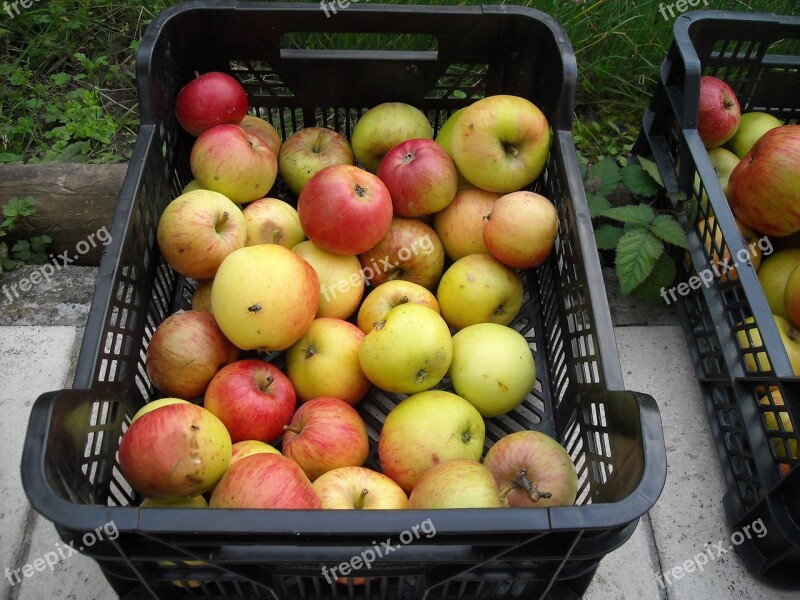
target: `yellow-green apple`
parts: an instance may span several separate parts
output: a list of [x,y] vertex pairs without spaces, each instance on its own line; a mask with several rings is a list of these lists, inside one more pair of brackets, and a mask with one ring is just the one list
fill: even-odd
[[415,217],[434,213],[444,208],[453,201],[458,187],[458,174],[453,160],[439,144],[429,138],[407,140],[390,149],[381,161],[377,174],[390,192],[395,214],[404,217]]
[[573,505],[577,496],[578,478],[576,469],[568,453],[559,442],[542,432],[525,430],[512,433],[501,438],[488,450],[483,463],[494,476],[498,491],[506,496],[509,507],[549,507]]
[[199,279],[211,279],[224,258],[233,251],[244,246],[247,236],[245,220],[241,209],[221,193],[208,190],[195,190],[179,196],[169,203],[161,214],[157,230],[157,243],[162,256],[173,269],[184,276]]
[[188,400],[196,398],[203,394],[212,378],[219,369],[237,359],[239,354],[238,348],[228,340],[218,325],[212,312],[189,310],[175,312],[157,326],[148,345],[145,356],[145,370],[152,384],[158,389],[167,395]]
[[272,445],[256,440],[243,440],[233,444],[232,451],[231,464],[244,457],[259,453],[265,453],[280,454],[280,451]]
[[[794,433],[794,429],[789,412],[785,409],[778,410],[777,414],[773,411],[764,411],[764,417],[767,431],[774,432]],[[777,458],[790,458],[796,460],[800,457],[798,450],[798,441],[795,436],[787,439],[782,437],[772,436],[772,442]],[[784,402],[780,391],[771,391],[772,401],[770,403],[770,397],[766,395],[760,399],[760,405],[770,407],[774,406],[779,407],[784,407]],[[777,423],[780,418],[780,425]]]
[[377,105],[366,112],[357,121],[351,137],[352,148],[358,162],[371,173],[376,173],[385,154],[399,143],[411,139],[422,138],[433,139],[433,129],[425,114],[411,105],[399,102],[388,102]]
[[359,349],[365,334],[352,323],[336,318],[316,318],[303,336],[287,350],[285,355],[286,363],[285,372],[294,385],[298,400],[302,403],[318,397],[331,396],[339,399],[351,405],[356,405],[368,392],[370,384],[360,365],[359,356]]
[[[720,258],[720,251],[723,247],[723,236],[721,228],[716,225],[716,220],[712,214],[706,219],[701,219],[698,223],[698,229],[705,246],[713,270],[721,282],[738,279],[738,273],[736,265],[749,261],[756,271],[760,268],[763,252],[758,243],[758,234],[734,217],[736,225],[745,247],[738,252],[736,260],[731,257],[730,248],[725,244]],[[715,241],[712,245],[712,236]],[[690,259],[687,255],[687,264]]]
[[379,458],[382,472],[399,484],[409,494],[422,474],[430,467],[449,460],[458,459],[480,460],[485,440],[485,424],[480,414],[468,401],[450,392],[439,390],[429,390],[408,397],[391,409],[381,429],[378,446]]
[[306,239],[296,209],[286,202],[279,199],[264,197],[249,203],[242,211],[245,219],[247,235],[245,245],[250,246],[269,243],[280,245],[290,249]]
[[476,460],[466,459],[455,459],[439,463],[426,470],[417,481],[409,495],[408,509],[502,508],[508,504],[498,491],[493,474],[482,464]]
[[516,271],[500,262],[489,254],[470,254],[456,261],[446,270],[441,279],[437,291],[437,297],[441,313],[448,325],[458,330],[477,323],[490,322],[509,325],[518,313],[522,305],[523,297],[523,283]]
[[435,296],[431,291],[418,284],[400,279],[395,279],[383,283],[374,288],[364,299],[358,312],[357,319],[358,326],[365,334],[370,332],[376,323],[384,319],[391,309],[402,304],[411,303],[421,304],[429,307],[439,313],[439,306]]
[[483,232],[484,243],[490,254],[507,266],[521,269],[532,268],[540,265],[547,259],[553,247],[559,224],[558,213],[552,202],[539,194],[527,191],[508,193],[495,201],[491,213],[486,219]]
[[800,327],[800,269],[796,267],[791,273],[786,282],[784,297],[784,304],[788,319],[795,327]]
[[181,193],[183,194],[194,190],[203,189],[199,184],[196,179],[192,179],[184,186]]
[[753,146],[763,134],[770,130],[783,124],[779,119],[767,113],[754,111],[741,114],[739,125],[736,132],[732,138],[726,143],[726,147],[730,149],[738,158],[742,158],[751,150]]
[[260,359],[244,359],[232,363],[220,369],[211,380],[204,396],[204,407],[218,417],[227,428],[234,443],[247,440],[255,440],[271,443],[283,434],[283,427],[289,423],[297,405],[296,395],[291,381],[278,367],[271,363]]
[[209,506],[215,508],[321,509],[321,502],[310,481],[298,464],[283,455],[270,453],[258,453],[237,460],[223,475],[211,496]]
[[453,336],[453,356],[449,371],[450,378],[456,393],[473,404],[484,417],[493,417],[507,413],[521,404],[533,389],[536,379],[536,370],[533,355],[525,337],[512,328],[494,323],[480,323],[463,328]]
[[452,154],[457,168],[470,183],[482,189],[502,193],[508,193],[522,189],[538,177],[543,169],[549,153],[551,135],[547,119],[540,109],[525,98],[507,95],[497,95],[483,98],[468,106],[454,123],[450,141]]
[[364,338],[359,349],[359,356],[361,367],[369,380],[383,390],[396,393],[410,394],[429,389],[441,381],[449,368],[452,356],[452,339],[447,325],[438,312],[423,304],[408,303],[393,307],[382,320],[375,324],[373,328]]
[[279,171],[283,179],[291,190],[298,196],[311,177],[324,168],[333,165],[355,165],[355,158],[350,144],[345,137],[334,130],[326,127],[309,127],[297,131],[287,138],[281,149],[278,159]]
[[303,335],[313,320],[318,307],[319,281],[315,271],[306,261],[290,250],[276,244],[264,244],[242,248],[232,253],[221,264],[212,286],[212,309],[220,328],[235,345],[244,350],[274,351],[286,349]]
[[788,319],[789,317],[785,303],[786,284],[791,274],[800,263],[800,248],[787,248],[773,253],[763,258],[758,273],[758,277],[765,296],[772,313]]
[[246,131],[261,138],[263,142],[267,145],[276,157],[278,157],[282,144],[281,135],[270,122],[257,116],[248,114],[242,120],[239,125]]
[[322,502],[322,508],[329,509],[406,509],[408,502],[408,497],[401,487],[386,475],[365,467],[357,466],[350,466],[333,469],[323,474],[312,483]]
[[192,310],[211,312],[211,291],[213,279],[200,280],[192,295],[191,304]]
[[166,397],[151,401],[146,404],[135,413],[131,420],[132,423],[145,414],[164,406],[177,403],[187,403],[187,401],[179,398]]
[[738,127],[741,114],[740,106],[735,93],[728,84],[716,77],[707,75],[701,77],[698,110],[697,131],[706,148],[714,148],[720,146],[733,137]]
[[388,230],[392,220],[392,205],[389,193],[382,181],[377,176],[351,165],[332,165],[321,170],[310,179],[299,195],[297,208],[301,224],[306,235],[320,248],[336,254],[355,255],[367,250],[379,242]]
[[187,498],[201,494],[211,488],[220,478],[229,466],[231,457],[231,439],[223,423],[205,408],[187,402],[166,405],[142,415],[128,427],[122,437],[119,448],[119,463],[122,474],[133,489],[143,496],[157,500]]
[[318,247],[309,239],[295,246],[292,250],[310,264],[318,275],[320,285],[317,317],[329,317],[343,319],[347,319],[354,313],[362,299],[365,287],[365,283],[360,263],[357,257],[331,253]]
[[158,500],[150,498],[143,499],[139,506],[141,508],[208,508],[208,503],[204,496],[199,495],[189,498],[183,498],[163,500]]
[[[755,325],[753,317],[747,317],[744,323],[751,326],[737,331],[737,339],[740,349],[744,350],[744,360],[747,372],[771,371],[771,365],[766,352],[761,349],[763,345],[759,330]],[[781,340],[785,349],[794,375],[800,375],[800,333],[785,317],[773,315]]]
[[309,479],[313,481],[324,473],[336,468],[350,466],[362,466],[369,455],[369,441],[365,424],[358,412],[349,404],[337,398],[331,397],[319,397],[300,405],[290,423],[285,428],[282,444],[283,454],[296,462],[302,469]]
[[433,226],[444,248],[446,254],[453,262],[469,254],[488,253],[483,236],[485,217],[490,214],[495,201],[499,198],[501,194],[470,187],[462,187],[458,191],[452,203],[434,215],[434,221]]
[[442,275],[445,255],[443,247],[436,233],[430,226],[415,218],[394,217],[387,232],[379,242],[358,256],[362,269],[364,278],[372,285],[376,286],[393,279],[402,279],[416,283],[430,289],[435,287]]
[[[707,150],[709,160],[714,170],[722,190],[726,198],[729,198],[730,193],[729,186],[729,178],[732,171],[739,164],[739,158],[729,150],[720,147]],[[705,208],[708,204],[708,196],[707,191],[704,186],[701,195],[701,205]],[[695,174],[695,188],[699,191],[701,182],[699,172]]]
[[800,231],[800,151],[800,125],[783,125],[766,131],[734,169],[729,177],[730,205],[735,215],[747,225],[759,232],[772,236],[785,236]]
[[226,124],[213,127],[205,131],[195,140],[190,153],[190,168],[194,177],[202,188],[220,192],[236,203],[246,203],[264,197],[274,184],[277,174],[277,158],[267,144],[258,136],[248,132],[238,125]]
[[202,74],[195,72],[195,78],[183,86],[176,97],[175,114],[179,124],[191,135],[197,137],[204,131],[214,126],[228,123],[239,124],[246,115],[249,103],[247,95],[240,82],[229,74],[215,71]]
[[[453,112],[442,125],[436,135],[435,140],[447,153],[451,158],[453,157],[451,145],[452,132],[456,121],[458,119],[465,109],[465,107]],[[458,183],[459,187],[469,186],[470,184],[456,168],[458,175]]]

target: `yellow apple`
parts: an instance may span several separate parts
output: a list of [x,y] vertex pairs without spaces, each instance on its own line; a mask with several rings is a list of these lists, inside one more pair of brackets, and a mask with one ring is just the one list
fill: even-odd
[[478,461],[466,459],[456,459],[439,463],[424,472],[414,486],[409,498],[408,509],[500,508],[508,505],[505,497],[500,494],[491,471]]
[[208,508],[208,503],[203,495],[198,495],[190,498],[179,498],[171,500],[162,500],[149,498],[145,498],[140,504],[140,508]]
[[446,207],[435,214],[433,226],[441,242],[448,257],[454,261],[470,254],[483,253],[489,252],[484,241],[483,233],[484,229],[485,217],[491,213],[494,203],[502,194],[469,187],[463,187],[458,190],[453,201]]
[[[734,259],[731,256],[730,249],[725,244],[722,259],[720,258],[718,249],[723,248],[723,236],[721,228],[717,225],[714,216],[709,216],[708,219],[699,220],[698,229],[713,267],[719,275],[719,282],[738,279],[738,273],[735,265],[749,260],[756,271],[760,268],[763,253],[761,248],[758,244],[758,234],[753,230],[734,217],[739,232],[745,245],[746,252]],[[712,243],[712,234],[716,243]],[[690,260],[687,254],[687,262]]]
[[277,244],[291,249],[296,245],[306,239],[296,209],[289,204],[279,199],[266,197],[256,200],[248,204],[242,211],[245,218],[247,234],[245,245],[250,246],[261,244]]
[[785,306],[785,296],[786,284],[791,274],[800,263],[800,248],[787,248],[773,253],[763,259],[758,272],[758,277],[768,304],[773,314],[788,318],[788,313]]
[[796,327],[800,327],[800,268],[796,267],[789,276],[786,282],[784,297],[784,304],[788,319]]
[[243,440],[232,444],[232,451],[231,464],[240,459],[253,454],[262,453],[267,453],[280,454],[280,451],[271,445],[258,440]]
[[191,305],[192,310],[211,312],[211,290],[213,279],[199,280],[199,282],[192,296]]
[[[794,433],[794,429],[792,425],[790,415],[786,410],[782,410],[777,413],[780,419],[780,427],[778,424],[775,411],[764,412],[764,417],[766,425],[768,431],[779,432]],[[772,441],[777,458],[785,458],[789,457],[796,460],[800,457],[798,453],[798,443],[797,439],[791,439],[787,440],[779,437],[772,437]],[[772,398],[773,402],[771,404],[769,396],[762,397],[760,401],[760,405],[767,406],[784,406],[782,395],[779,391],[772,391]]]
[[335,254],[322,249],[317,246],[309,239],[295,246],[292,250],[310,264],[318,275],[320,285],[317,318],[328,317],[343,319],[347,319],[354,313],[362,299],[365,287],[365,283],[359,260],[356,256]]
[[[450,115],[440,128],[435,138],[435,141],[444,148],[448,155],[452,158],[451,138],[455,123],[466,107],[463,107]],[[463,176],[459,171],[458,174],[458,183],[459,187],[463,187],[471,185]]]
[[244,130],[260,138],[270,149],[277,158],[281,148],[282,142],[280,133],[269,122],[262,118],[252,115],[246,115],[239,124]]
[[145,414],[164,406],[177,403],[187,403],[187,401],[182,399],[171,397],[161,398],[150,402],[146,404],[135,413],[130,423],[132,423]]
[[[752,351],[763,347],[760,334],[754,323],[753,317],[749,317],[745,320],[745,324],[752,324],[752,327],[737,332],[737,340],[740,348],[751,351],[745,353],[744,358],[747,372],[768,371],[772,369],[766,351]],[[788,320],[778,315],[773,315],[774,320],[788,357],[794,375],[800,375],[800,331],[794,328]],[[748,332],[751,339],[748,339]]]
[[406,140],[422,138],[433,139],[433,129],[425,114],[414,106],[400,102],[386,102],[373,107],[361,116],[356,123],[351,136],[352,150],[359,163],[369,172],[376,173],[384,155],[396,145]]
[[399,485],[386,475],[362,466],[347,466],[333,469],[324,473],[311,483],[321,500],[323,509],[406,509],[408,502],[407,495]]
[[357,320],[358,327],[366,334],[372,330],[375,324],[384,319],[390,310],[397,306],[408,303],[415,303],[425,305],[439,313],[439,306],[435,296],[430,290],[416,283],[401,279],[397,279],[384,282],[377,286],[367,295],[358,311]]

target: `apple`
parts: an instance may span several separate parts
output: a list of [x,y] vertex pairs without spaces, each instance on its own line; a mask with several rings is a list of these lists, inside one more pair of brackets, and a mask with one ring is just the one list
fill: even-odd
[[392,148],[382,159],[377,174],[390,192],[395,214],[404,217],[414,217],[434,213],[444,208],[453,201],[458,188],[458,173],[452,159],[442,147],[431,139],[422,138],[407,140]]
[[321,500],[323,509],[406,509],[408,502],[408,497],[401,487],[386,475],[365,467],[357,466],[350,466],[333,469],[323,474],[314,481],[313,485]]
[[[738,279],[738,273],[735,265],[740,262],[738,258],[732,259],[730,250],[726,244],[721,259],[719,249],[723,248],[723,237],[721,228],[717,226],[714,216],[709,215],[708,219],[701,219],[698,223],[698,229],[713,267],[719,275],[719,281],[724,282]],[[747,251],[747,258],[757,272],[760,267],[763,253],[758,243],[758,234],[734,217],[737,228]],[[715,241],[712,245],[712,231]]]
[[310,264],[317,274],[320,284],[317,317],[329,317],[343,319],[348,319],[357,309],[362,299],[365,287],[365,283],[359,260],[356,256],[348,256],[332,253],[321,249],[309,239],[295,246],[292,250]]
[[[721,188],[726,198],[730,197],[729,180],[730,174],[739,162],[739,158],[729,150],[720,147],[707,150],[709,160],[716,174]],[[708,205],[708,197],[706,189],[702,189],[701,204],[705,209]],[[698,171],[695,176],[695,189],[700,190],[700,175]]]
[[246,115],[249,102],[246,92],[238,80],[228,74],[214,71],[202,74],[195,72],[195,78],[182,87],[175,100],[175,116],[179,123],[187,132],[196,137],[213,126],[229,123],[239,124]]
[[395,307],[366,334],[359,349],[360,364],[368,379],[381,389],[389,392],[409,394],[429,389],[441,381],[449,368],[452,356],[452,339],[447,325],[438,312],[422,304],[406,303]]
[[450,392],[439,390],[430,390],[409,396],[391,409],[385,420],[380,432],[378,447],[379,458],[382,471],[402,487],[406,493],[410,493],[422,474],[432,466],[452,459],[466,459],[478,461],[482,455],[485,437],[485,424],[480,414],[468,401]]
[[280,454],[280,451],[272,445],[256,440],[243,440],[233,444],[232,449],[232,454],[231,463],[235,462],[240,459],[253,454],[262,453]]
[[286,363],[285,372],[293,384],[300,402],[306,402],[316,397],[333,396],[351,405],[355,405],[369,392],[370,384],[360,365],[359,350],[365,334],[352,323],[336,318],[316,318],[303,336],[287,350],[285,355]]
[[168,397],[166,398],[162,398],[148,402],[135,413],[131,420],[132,423],[145,414],[163,406],[178,403],[189,403],[185,400],[177,398]]
[[187,402],[166,405],[142,415],[128,427],[121,439],[119,449],[119,466],[123,475],[132,488],[144,497],[156,500],[187,498],[201,494],[211,488],[220,478],[229,466],[231,457],[231,440],[226,428],[218,418],[202,407]]
[[547,119],[538,107],[525,98],[507,95],[496,95],[483,98],[468,106],[454,123],[450,141],[453,158],[458,169],[469,182],[479,188],[493,192],[508,193],[522,189],[535,180],[543,169],[549,153],[551,134]]
[[199,281],[192,295],[191,302],[191,306],[192,310],[211,312],[211,290],[213,282],[213,278]]
[[[767,431],[772,432],[777,432],[794,433],[794,429],[788,411],[784,409],[777,412],[767,411],[763,413]],[[786,439],[776,436],[771,436],[773,446],[775,450],[775,455],[779,458],[790,458],[796,460],[800,457],[798,450],[798,442],[796,438]],[[760,405],[772,408],[772,406],[784,406],[782,395],[778,390],[771,393],[772,397],[772,404],[770,401],[770,396],[766,395],[760,399]],[[780,426],[778,423],[778,417],[780,420]]]
[[318,307],[319,281],[314,269],[304,260],[290,250],[276,244],[263,244],[241,248],[229,255],[220,266],[212,286],[212,302],[213,312],[222,331],[238,347],[244,350],[270,351],[287,349],[303,335],[313,320]]
[[364,299],[358,312],[357,319],[358,326],[365,334],[370,332],[375,324],[383,320],[392,308],[407,303],[414,303],[427,306],[439,313],[439,306],[436,297],[431,291],[418,284],[400,279],[395,279],[383,283],[374,288]]
[[209,504],[212,508],[320,509],[321,505],[319,497],[299,465],[285,456],[271,453],[258,453],[240,459],[233,463],[220,480],[211,496]]
[[204,397],[204,407],[218,417],[226,426],[234,443],[247,440],[256,440],[268,443],[278,439],[282,433],[284,425],[289,423],[297,405],[296,395],[291,381],[274,364],[258,359],[244,359],[229,364],[218,371],[209,384]]
[[502,194],[475,188],[465,187],[459,189],[453,201],[446,207],[434,215],[433,226],[442,244],[447,257],[454,261],[470,254],[483,253],[489,252],[484,241],[484,233],[485,217],[491,213],[494,203]]
[[697,131],[706,148],[714,148],[720,146],[732,138],[738,129],[741,113],[740,106],[735,93],[727,83],[714,76],[705,75],[701,77],[698,110]]
[[184,194],[190,191],[198,190],[199,189],[203,189],[199,184],[196,179],[192,179],[184,186],[181,193]]
[[494,476],[498,490],[505,495],[510,507],[552,507],[573,505],[577,496],[578,482],[577,470],[566,450],[553,438],[541,432],[524,430],[511,433],[501,438],[488,450],[483,463]]
[[735,215],[744,223],[757,231],[772,236],[785,236],[800,231],[800,151],[800,125],[784,125],[767,131],[733,170],[729,178],[730,204]]
[[203,394],[212,378],[219,369],[237,359],[239,354],[238,348],[228,340],[218,325],[213,314],[208,312],[191,310],[176,312],[165,319],[155,330],[145,352],[145,369],[150,382],[158,389],[167,395],[188,400],[196,398]]
[[208,508],[208,503],[204,496],[199,495],[189,498],[182,498],[163,500],[159,500],[148,498],[143,499],[139,506],[141,508]]
[[248,132],[238,125],[229,124],[216,126],[205,131],[195,140],[190,153],[190,168],[194,177],[202,188],[220,192],[236,203],[246,203],[264,197],[274,184],[277,174],[277,158],[267,144],[258,136]]
[[493,323],[480,323],[463,328],[452,337],[453,355],[449,371],[452,384],[457,394],[467,400],[476,407],[483,417],[493,417],[508,413],[522,403],[534,387],[536,380],[535,362],[527,340],[519,332],[506,326]]
[[433,139],[433,129],[425,114],[411,105],[399,102],[388,102],[377,105],[366,112],[357,121],[351,136],[352,149],[358,162],[371,173],[377,173],[381,160],[394,147],[405,140],[421,138]]
[[788,319],[795,327],[800,327],[800,270],[796,266],[786,281],[784,293],[784,304]]
[[254,115],[246,115],[239,124],[245,131],[259,137],[270,149],[277,158],[282,145],[282,140],[280,134],[271,123],[264,119]]
[[519,191],[504,195],[495,201],[491,213],[487,216],[483,232],[484,242],[489,253],[505,265],[521,269],[533,268],[543,263],[549,255],[553,247],[558,230],[559,222],[558,212],[552,202],[539,194],[527,191]]
[[[451,114],[443,124],[436,135],[435,140],[447,153],[451,158],[453,157],[451,143],[452,133],[455,123],[466,108],[465,106]],[[458,176],[458,184],[459,188],[471,185],[456,168]]]
[[786,308],[785,300],[786,288],[789,277],[800,263],[800,248],[787,248],[773,253],[763,259],[758,270],[758,278],[770,309],[772,313],[788,319],[789,314]]
[[498,491],[493,474],[482,464],[476,460],[464,459],[455,459],[439,463],[426,470],[417,481],[409,495],[408,509],[502,508],[508,504]]
[[195,190],[179,196],[169,203],[160,216],[157,231],[157,244],[164,259],[175,271],[187,277],[198,279],[209,279],[214,277],[217,269],[225,257],[235,250],[244,246],[247,237],[245,221],[242,210],[221,193],[207,190]]
[[[757,350],[764,347],[759,331],[755,325],[753,317],[747,317],[744,323],[751,326],[737,331],[737,341],[740,349],[744,350],[744,360],[747,372],[770,371],[772,368],[766,352]],[[794,375],[800,375],[800,331],[794,328],[788,320],[781,316],[773,315],[781,340],[785,349]]]
[[471,254],[456,261],[445,271],[438,286],[437,295],[441,313],[448,325],[458,330],[477,323],[489,322],[510,325],[522,306],[523,296],[523,284],[519,275],[512,269],[488,254]]
[[387,232],[379,242],[358,256],[365,279],[372,285],[379,285],[384,282],[395,279],[404,279],[430,289],[435,287],[442,275],[445,255],[443,247],[435,231],[420,220],[412,218],[394,217]]
[[736,132],[726,145],[732,152],[736,156],[741,159],[751,150],[753,146],[763,134],[770,130],[783,124],[779,119],[767,113],[761,112],[748,112],[741,115],[739,125]]
[[355,165],[355,156],[347,139],[336,131],[326,127],[309,127],[297,131],[287,138],[281,149],[278,159],[279,171],[283,179],[294,194],[298,195],[313,175],[326,167],[334,165]]
[[250,246],[270,243],[280,245],[290,249],[306,239],[296,209],[280,199],[265,197],[249,203],[242,211],[245,219],[247,235],[245,245]]
[[389,193],[382,181],[376,176],[352,165],[333,165],[323,169],[311,178],[300,193],[297,208],[301,224],[306,235],[319,247],[335,254],[356,255],[369,249],[379,242],[389,229],[392,217],[392,205]]
[[296,462],[312,482],[324,473],[336,468],[350,466],[362,466],[367,459],[369,452],[369,442],[365,423],[353,407],[338,398],[330,397],[321,397],[310,400],[299,407],[285,430],[282,445],[283,454]]

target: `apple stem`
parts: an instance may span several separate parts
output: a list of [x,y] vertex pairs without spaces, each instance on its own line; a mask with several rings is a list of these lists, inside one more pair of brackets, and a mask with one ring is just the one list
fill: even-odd
[[527,469],[521,469],[512,481],[508,485],[508,491],[515,488],[523,488],[527,493],[531,501],[536,502],[543,498],[552,498],[552,493],[538,490],[538,486],[535,482],[531,482],[527,475]]
[[405,295],[400,299],[399,304],[404,304],[409,302],[409,299],[407,295]]
[[220,220],[216,225],[215,228],[217,232],[220,232],[221,228],[223,228],[229,219],[229,213],[226,211],[224,211]]
[[199,71],[195,70],[194,73],[194,74],[196,78],[200,77],[200,75]]
[[354,508],[358,509],[362,509],[363,508],[366,497],[369,491],[367,488],[363,488],[357,500]]
[[284,431],[289,431],[296,434],[300,434],[303,428],[299,428],[290,424],[288,425],[284,425],[283,428]]

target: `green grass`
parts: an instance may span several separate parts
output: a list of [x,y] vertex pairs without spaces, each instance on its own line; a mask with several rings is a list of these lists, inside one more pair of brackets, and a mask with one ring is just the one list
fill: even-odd
[[[144,27],[160,10],[176,2],[161,0],[120,2],[108,0],[42,0],[12,19],[0,12],[0,44],[3,58],[0,64],[0,162],[56,160],[108,162],[128,160],[138,121],[134,75],[134,55]],[[510,0],[504,4],[528,6],[550,13],[564,26],[575,50],[579,66],[575,132],[579,148],[589,156],[622,156],[628,151],[672,37],[673,18],[663,19],[657,0]],[[744,11],[763,11],[791,14],[797,0],[708,0],[708,8]],[[481,4],[478,0],[428,2],[417,0],[388,0],[393,3],[454,5]],[[357,48],[360,41],[357,37],[346,42]]]

